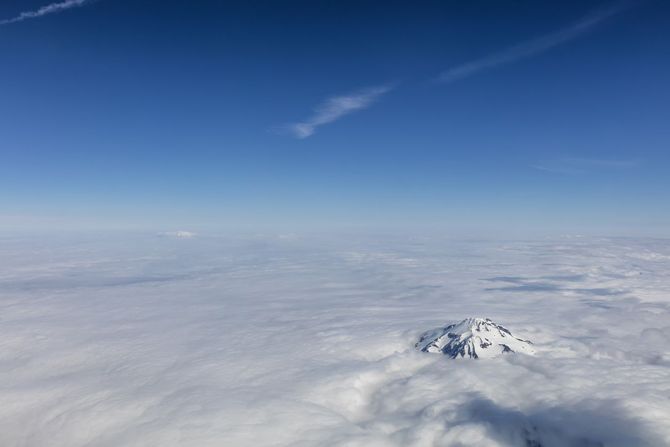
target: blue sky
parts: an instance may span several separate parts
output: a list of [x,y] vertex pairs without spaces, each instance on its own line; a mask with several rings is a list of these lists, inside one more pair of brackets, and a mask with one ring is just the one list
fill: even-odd
[[10,0],[0,4],[0,89],[0,228],[282,229],[299,231],[362,228],[489,234],[589,233],[670,235],[670,154],[670,87],[670,5],[663,1],[619,2],[596,1],[347,2],[66,0],[62,2]]

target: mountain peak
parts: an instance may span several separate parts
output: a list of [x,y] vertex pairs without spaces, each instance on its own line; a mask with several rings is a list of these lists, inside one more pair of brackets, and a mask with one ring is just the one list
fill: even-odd
[[424,332],[414,347],[424,352],[435,353],[443,353],[453,359],[468,357],[473,358],[492,358],[506,353],[517,352],[528,354],[535,354],[530,341],[515,337],[509,330],[487,318],[467,318],[459,322]]

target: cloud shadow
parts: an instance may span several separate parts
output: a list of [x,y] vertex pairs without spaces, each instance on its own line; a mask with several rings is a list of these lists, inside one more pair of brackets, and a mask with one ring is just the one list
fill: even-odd
[[488,399],[478,396],[464,404],[458,410],[458,419],[463,423],[479,423],[485,425],[490,436],[506,445],[525,447],[622,447],[627,446],[648,447],[662,445],[664,441],[646,426],[623,409],[617,401],[604,401],[584,400],[571,407],[563,406],[551,406],[533,409],[525,413],[515,409],[503,407]]

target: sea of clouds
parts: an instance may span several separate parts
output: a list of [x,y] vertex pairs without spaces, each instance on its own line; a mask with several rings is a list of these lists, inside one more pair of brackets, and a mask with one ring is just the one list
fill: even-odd
[[[279,236],[214,237],[203,234],[186,238],[163,233],[159,236],[134,234],[2,236],[0,244],[0,446],[522,446],[526,447],[667,446],[670,438],[670,240],[570,238],[530,241],[454,241],[446,238],[382,236],[317,237]],[[535,343],[536,356],[513,354],[490,360],[450,360],[440,355],[416,352],[413,345],[422,331],[468,317],[487,317]]]

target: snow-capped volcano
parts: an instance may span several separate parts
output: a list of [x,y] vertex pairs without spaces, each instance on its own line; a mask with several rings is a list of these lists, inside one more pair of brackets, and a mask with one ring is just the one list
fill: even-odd
[[534,354],[534,350],[530,341],[517,338],[512,335],[510,331],[487,318],[467,318],[458,323],[424,332],[415,347],[423,352],[442,353],[453,359],[465,357],[474,358],[492,358],[505,353],[516,352],[527,354]]

